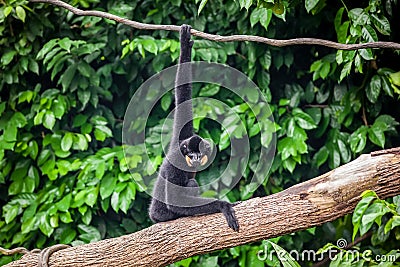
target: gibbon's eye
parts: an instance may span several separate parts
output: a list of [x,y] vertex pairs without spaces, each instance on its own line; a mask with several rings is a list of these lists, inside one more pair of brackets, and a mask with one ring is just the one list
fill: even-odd
[[185,150],[187,148],[186,144],[185,144],[182,146]]

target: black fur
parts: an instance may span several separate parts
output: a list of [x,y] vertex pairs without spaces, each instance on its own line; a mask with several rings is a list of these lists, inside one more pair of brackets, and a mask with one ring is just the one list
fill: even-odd
[[149,213],[150,217],[153,222],[160,222],[172,220],[182,217],[221,212],[223,213],[230,228],[236,231],[240,229],[233,208],[234,204],[219,200],[205,198],[199,197],[199,187],[195,178],[195,174],[198,166],[203,164],[210,157],[211,151],[210,144],[205,140],[193,133],[193,116],[191,99],[192,97],[192,72],[190,64],[184,64],[191,61],[191,52],[193,43],[190,39],[190,26],[182,24],[180,32],[180,42],[181,46],[179,63],[176,77],[175,96],[175,100],[176,108],[174,116],[174,122],[172,138],[167,155],[160,169],[158,178],[154,187],[153,198],[150,207]]

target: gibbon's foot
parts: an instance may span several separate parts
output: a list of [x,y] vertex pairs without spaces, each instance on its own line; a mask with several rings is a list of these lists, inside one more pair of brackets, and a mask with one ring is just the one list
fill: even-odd
[[239,231],[239,225],[237,219],[235,215],[235,212],[232,206],[233,206],[232,204],[228,203],[227,204],[223,209],[222,212],[223,213],[230,228],[237,232]]
[[50,266],[48,264],[49,258],[54,252],[67,248],[71,247],[70,246],[65,244],[58,244],[46,248],[40,251],[38,257],[39,257],[38,262],[38,267],[46,267]]

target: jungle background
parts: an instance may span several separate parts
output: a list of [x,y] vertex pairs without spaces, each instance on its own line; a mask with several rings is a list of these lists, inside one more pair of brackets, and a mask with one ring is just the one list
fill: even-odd
[[[131,97],[144,81],[164,68],[176,64],[179,53],[178,32],[137,30],[115,22],[95,17],[80,17],[56,6],[19,0],[1,0],[0,9],[0,245],[6,248],[21,246],[29,249],[46,247],[58,243],[77,245],[134,232],[152,225],[147,213],[150,198],[144,191],[142,179],[154,172],[142,158],[142,150],[128,160],[124,156],[122,145],[122,127],[125,111]],[[224,102],[238,112],[247,130],[253,155],[240,182],[225,198],[231,202],[272,194],[345,164],[363,153],[399,146],[400,94],[400,54],[390,49],[364,49],[356,51],[340,51],[320,46],[295,46],[279,48],[250,42],[218,43],[194,37],[194,60],[227,64],[245,73],[258,85],[270,105],[276,123],[277,148],[271,171],[259,188],[250,183],[260,146],[268,146],[268,141],[260,140],[260,127],[245,103],[217,86],[194,86],[193,95],[211,97]],[[198,30],[221,35],[246,34],[278,39],[312,37],[352,44],[377,41],[400,42],[399,20],[400,14],[398,0],[342,1],[311,0],[301,1],[272,0],[130,1],[73,0],[68,3],[80,8],[100,10],[140,22],[179,25],[186,23]],[[346,258],[332,261],[330,266],[393,266],[393,262],[377,262],[375,255],[394,255],[400,247],[400,198],[396,197],[383,201],[369,191],[352,214],[321,226],[276,238],[272,240],[287,251],[319,250],[323,252],[335,247],[337,240],[343,238],[349,242],[363,236],[362,242],[355,242],[352,248],[360,252],[371,251],[369,258]],[[262,241],[184,260],[171,266],[280,266],[277,256],[261,261],[256,253],[272,244]],[[147,132],[146,145],[152,166],[160,166],[163,156],[161,141],[156,136],[169,112],[173,109],[173,96],[171,91],[156,105],[146,125]],[[230,154],[230,139],[224,131],[210,120],[199,118],[193,122],[200,135],[211,138],[220,150],[217,159],[224,162]],[[223,166],[214,165],[198,177],[202,185],[220,173]],[[18,256],[2,256],[0,266],[14,260]],[[149,170],[132,176],[128,169],[136,168]],[[239,138],[246,133],[237,131],[234,138]],[[214,188],[210,187],[206,194],[213,196]],[[311,266],[312,262],[305,260],[300,265]]]

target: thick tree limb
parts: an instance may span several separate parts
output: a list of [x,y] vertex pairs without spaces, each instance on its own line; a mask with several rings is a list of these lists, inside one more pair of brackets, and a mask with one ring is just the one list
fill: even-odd
[[[400,49],[400,44],[392,42],[373,42],[358,44],[344,44],[322,39],[310,38],[299,38],[283,40],[272,39],[258,36],[246,35],[238,35],[224,36],[209,34],[193,29],[192,29],[190,34],[209,40],[222,42],[243,41],[249,41],[263,43],[268,45],[280,47],[296,45],[318,45],[343,50],[353,50],[369,48],[385,48]],[[79,16],[94,16],[109,19],[129,26],[135,28],[145,30],[158,30],[179,31],[180,26],[172,25],[162,25],[150,24],[138,22],[117,16],[106,12],[90,10],[82,10],[74,7],[60,0],[28,0],[31,2],[52,4],[66,9]]]
[[[363,191],[370,189],[375,191],[382,198],[393,196],[400,193],[400,155],[391,153],[374,156],[364,155],[349,163],[325,174],[303,183],[294,186],[281,192],[267,197],[250,199],[235,207],[237,217],[240,224],[240,232],[235,232],[226,226],[226,222],[222,214],[217,214],[180,219],[169,222],[157,224],[132,234],[66,249],[55,252],[50,259],[50,267],[108,266],[163,266],[191,256],[261,240],[305,229],[331,221],[353,211]],[[37,267],[38,257],[32,254],[23,256],[23,258],[7,265],[8,267],[25,266]]]

